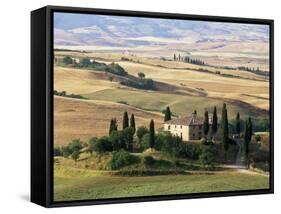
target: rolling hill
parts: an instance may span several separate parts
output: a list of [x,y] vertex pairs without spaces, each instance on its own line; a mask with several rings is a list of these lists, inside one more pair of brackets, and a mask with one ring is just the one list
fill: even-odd
[[123,112],[127,111],[129,115],[134,113],[137,127],[140,126],[148,126],[151,119],[154,119],[156,128],[157,129],[162,127],[163,119],[162,114],[155,112],[151,112],[140,109],[130,106],[113,102],[93,100],[84,100],[60,97],[55,95],[54,100],[54,139],[55,145],[64,145],[68,144],[71,140],[79,138],[84,141],[86,141],[92,137],[99,137],[103,136],[108,135],[109,126],[111,118],[115,117],[118,121],[118,125],[120,128],[122,121]]

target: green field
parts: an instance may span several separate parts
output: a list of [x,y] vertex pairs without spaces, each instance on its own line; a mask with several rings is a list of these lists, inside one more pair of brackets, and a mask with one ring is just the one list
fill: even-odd
[[[152,111],[161,111],[167,107],[165,106],[170,106],[174,114],[179,115],[186,115],[191,113],[196,109],[201,116],[207,108],[211,113],[213,111],[213,107],[217,105],[218,112],[220,112],[222,107],[223,101],[206,97],[172,94],[160,92],[140,90],[124,89],[105,89],[93,93],[87,94],[82,95],[90,99],[96,100],[115,101],[113,102],[123,101],[127,102],[127,104],[147,110]],[[242,117],[247,116],[251,116],[256,117],[261,116],[254,111],[250,112],[246,109],[237,105],[228,104],[228,113],[230,118],[235,118],[238,111]]]
[[261,189],[269,188],[269,178],[268,176],[251,173],[240,172],[240,171],[219,172],[208,175],[204,174],[169,175],[157,176],[129,177],[125,176],[114,176],[107,172],[90,170],[86,170],[70,168],[55,168],[54,187],[54,201],[62,201],[88,199],[116,198],[125,197],[150,196],[176,194],[192,193],[209,192],[228,191],[242,190]]

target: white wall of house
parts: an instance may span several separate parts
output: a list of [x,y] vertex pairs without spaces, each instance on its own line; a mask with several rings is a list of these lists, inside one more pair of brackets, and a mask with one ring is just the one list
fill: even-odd
[[164,131],[168,131],[172,133],[174,135],[181,137],[184,141],[188,141],[189,139],[189,127],[184,125],[165,124],[164,125]]
[[168,131],[172,134],[177,136],[182,137],[183,141],[198,140],[200,140],[203,136],[203,126],[201,125],[196,125],[190,126],[184,125],[166,124],[164,124],[164,131]]

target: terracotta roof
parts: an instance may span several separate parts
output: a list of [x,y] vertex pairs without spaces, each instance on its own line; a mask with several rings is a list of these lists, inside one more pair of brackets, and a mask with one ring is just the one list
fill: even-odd
[[179,118],[176,118],[165,122],[165,124],[180,125],[203,125],[203,118],[197,116],[193,116],[193,115],[191,116],[187,116]]

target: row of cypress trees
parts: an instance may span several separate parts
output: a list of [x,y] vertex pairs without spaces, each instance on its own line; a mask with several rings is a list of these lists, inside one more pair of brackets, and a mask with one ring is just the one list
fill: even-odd
[[[135,134],[136,130],[136,125],[135,118],[134,114],[131,114],[130,120],[129,119],[128,113],[125,111],[123,114],[122,126],[123,130],[127,128],[131,128],[133,136]],[[150,122],[149,127],[149,136],[150,134],[149,140],[150,148],[154,148],[155,142],[155,132],[154,121],[153,118]],[[109,135],[114,131],[117,131],[118,127],[116,118],[112,118],[110,122]],[[130,121],[130,123],[128,122]]]
[[[131,128],[133,130],[133,134],[135,133],[136,129],[135,117],[134,114],[131,114],[130,121],[130,125],[129,123],[129,119],[128,114],[129,113],[125,112],[123,114],[123,121],[122,125],[123,130],[127,128]],[[109,136],[112,132],[113,131],[117,131],[118,129],[118,127],[116,118],[112,118],[110,121],[109,134]]]

